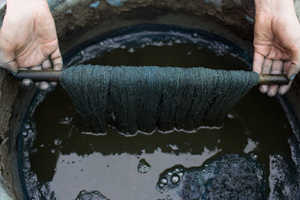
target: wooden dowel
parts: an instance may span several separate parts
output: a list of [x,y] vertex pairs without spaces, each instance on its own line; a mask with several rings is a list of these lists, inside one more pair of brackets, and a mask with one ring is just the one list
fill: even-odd
[[16,75],[17,80],[30,79],[34,82],[47,81],[52,82],[56,82],[60,81],[60,76],[62,72],[61,70],[20,70]]
[[[47,70],[20,70],[16,75],[17,80],[30,79],[35,82],[44,81],[52,81],[56,82],[60,81],[59,78],[62,72],[63,71]],[[258,83],[260,85],[286,85],[290,82],[286,75],[282,74],[260,74],[260,79]]]
[[258,83],[260,85],[286,85],[290,83],[290,80],[288,79],[286,74],[260,74],[260,79]]

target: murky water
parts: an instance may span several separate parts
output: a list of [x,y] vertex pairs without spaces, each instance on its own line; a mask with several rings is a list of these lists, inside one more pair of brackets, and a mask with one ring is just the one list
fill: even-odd
[[[23,128],[20,140],[20,152],[19,157],[24,191],[28,199],[89,199],[93,197],[101,199],[106,197],[113,200],[126,199],[138,200],[145,199],[213,199],[218,197],[214,190],[216,183],[207,180],[222,180],[222,175],[228,172],[225,166],[228,159],[237,166],[244,165],[243,170],[238,171],[241,176],[247,172],[246,179],[255,180],[253,188],[236,187],[244,191],[257,192],[261,195],[250,197],[265,198],[270,191],[268,179],[270,172],[270,157],[275,154],[280,155],[291,162],[291,148],[288,141],[293,135],[293,131],[284,111],[278,100],[259,93],[257,88],[253,88],[231,111],[222,128],[218,129],[201,129],[194,133],[188,133],[176,131],[166,134],[156,132],[151,135],[139,134],[133,137],[124,137],[111,128],[106,135],[96,135],[82,131],[77,114],[67,93],[58,85],[54,90],[46,94],[40,93],[33,104]],[[210,40],[199,36],[201,32],[188,34],[190,40],[196,40],[197,44],[188,41],[187,37],[173,32],[172,36],[166,37],[159,42],[154,38],[162,35],[157,34],[153,37],[144,37],[144,41],[139,44],[133,43],[129,45],[128,41],[133,37],[137,38],[143,36],[138,34],[128,37],[122,36],[113,39],[109,38],[93,44],[89,44],[85,50],[72,55],[67,64],[82,63],[109,65],[149,65],[185,67],[200,66],[221,69],[249,69],[249,65],[243,58],[242,53],[218,40]],[[109,50],[104,53],[102,47]]]

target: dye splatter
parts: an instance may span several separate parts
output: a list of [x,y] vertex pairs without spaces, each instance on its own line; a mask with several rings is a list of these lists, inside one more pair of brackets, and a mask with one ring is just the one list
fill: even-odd
[[138,168],[138,172],[142,174],[147,173],[151,168],[150,164],[144,159],[142,159],[139,161]]

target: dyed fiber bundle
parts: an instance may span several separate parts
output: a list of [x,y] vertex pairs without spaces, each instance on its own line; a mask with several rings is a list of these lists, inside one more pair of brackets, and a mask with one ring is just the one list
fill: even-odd
[[105,132],[108,125],[115,127],[120,132],[126,134],[134,134],[138,131],[150,133],[157,128],[161,131],[165,132],[175,129],[173,128],[191,131],[201,126],[220,126],[230,110],[259,80],[259,75],[253,72],[237,71],[214,70],[205,68],[188,68],[148,66],[140,67],[123,66],[119,67],[84,65],[67,68],[61,75],[61,84],[67,91],[71,97],[77,111],[81,116],[83,126],[88,129],[92,129],[98,132]]

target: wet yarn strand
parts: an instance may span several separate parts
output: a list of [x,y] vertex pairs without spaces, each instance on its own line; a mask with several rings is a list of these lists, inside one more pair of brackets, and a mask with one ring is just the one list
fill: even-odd
[[228,113],[232,108],[259,80],[259,75],[254,72],[216,70],[199,67],[195,68],[162,67],[152,66],[135,67],[129,66],[122,66],[118,67],[91,65],[78,65],[66,69],[63,72],[60,79],[61,84],[71,97],[77,111],[81,117],[83,128],[87,130],[91,130],[95,132],[105,133],[108,125],[114,127],[121,133],[128,135],[134,135],[139,131],[145,133],[150,133],[157,129],[163,132],[167,132],[175,129],[192,131],[202,126],[221,126]]

